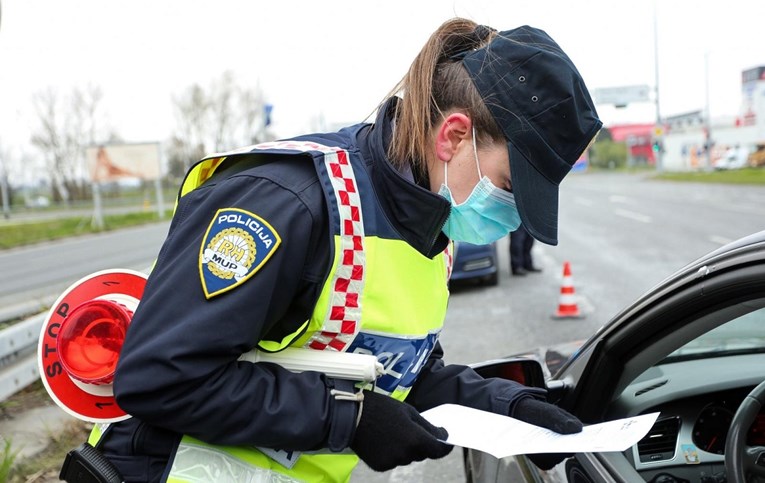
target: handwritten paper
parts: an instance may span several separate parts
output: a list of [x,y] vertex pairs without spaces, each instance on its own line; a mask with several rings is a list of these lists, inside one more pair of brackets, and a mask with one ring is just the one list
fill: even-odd
[[457,446],[475,449],[488,453],[498,458],[521,454],[548,453],[565,453],[623,451],[635,444],[647,434],[659,416],[658,412],[586,426],[581,433],[563,435],[513,418],[454,404],[445,404],[421,413],[423,417],[436,426],[444,427],[450,434],[446,442]]

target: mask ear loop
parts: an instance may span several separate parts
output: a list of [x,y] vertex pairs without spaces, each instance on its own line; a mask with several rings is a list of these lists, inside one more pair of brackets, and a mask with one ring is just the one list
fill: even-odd
[[[476,134],[475,127],[473,124],[472,129],[472,144],[477,170],[479,174],[479,181],[483,178],[482,171],[481,173],[478,157],[477,151]],[[448,189],[448,162],[444,162],[444,184]]]
[[476,136],[475,126],[473,124],[472,129],[472,144],[477,168],[479,175],[479,182],[483,177],[480,168],[477,151]]
[[448,190],[448,171],[447,166],[448,168],[448,162],[444,162],[444,184]]

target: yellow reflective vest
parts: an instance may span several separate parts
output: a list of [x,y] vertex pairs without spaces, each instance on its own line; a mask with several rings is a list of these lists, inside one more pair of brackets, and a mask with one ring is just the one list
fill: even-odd
[[[259,344],[261,350],[275,352],[290,346],[318,350],[373,354],[385,366],[385,373],[376,381],[376,390],[403,401],[435,345],[444,320],[447,304],[451,246],[432,259],[424,256],[399,237],[389,235],[396,230],[380,224],[389,223],[379,210],[371,180],[360,156],[356,153],[326,144],[326,139],[302,138],[298,140],[267,143],[204,159],[189,170],[179,196],[184,196],[209,179],[224,160],[251,153],[297,155],[313,160],[324,189],[331,221],[332,248],[332,264],[311,317],[300,329],[280,340],[263,340]],[[359,459],[352,453],[300,453],[259,448],[210,445],[189,436],[184,436],[173,459],[167,482],[272,482],[300,481],[321,482],[346,482]],[[92,444],[98,440],[101,429],[98,425],[91,436]]]

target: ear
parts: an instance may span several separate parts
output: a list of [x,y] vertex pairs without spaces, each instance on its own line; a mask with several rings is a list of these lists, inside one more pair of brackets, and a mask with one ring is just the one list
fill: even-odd
[[443,161],[449,162],[456,152],[460,143],[465,139],[469,140],[472,135],[472,121],[467,115],[457,112],[453,112],[447,116],[438,128],[435,141],[437,158]]

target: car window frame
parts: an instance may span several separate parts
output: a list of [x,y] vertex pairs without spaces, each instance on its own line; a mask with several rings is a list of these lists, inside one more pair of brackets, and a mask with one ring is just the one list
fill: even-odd
[[568,374],[570,387],[560,404],[571,410],[585,422],[594,423],[603,421],[611,403],[625,386],[658,361],[657,356],[648,356],[649,352],[657,347],[664,346],[659,352],[667,352],[662,356],[723,322],[713,324],[709,327],[694,327],[693,323],[703,316],[735,303],[765,296],[765,266],[765,243],[761,242],[752,247],[746,247],[723,254],[719,260],[705,258],[705,263],[697,268],[690,264],[685,270],[685,274],[659,291],[655,296],[642,300],[629,311],[624,312],[622,319],[613,321],[583,348],[579,368],[574,360],[558,374]]

